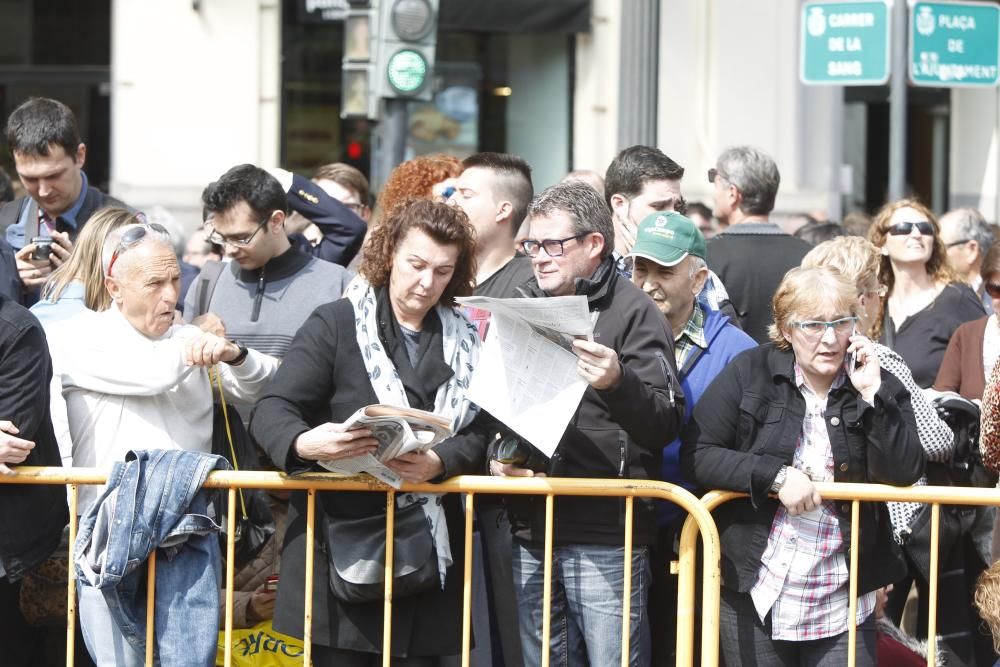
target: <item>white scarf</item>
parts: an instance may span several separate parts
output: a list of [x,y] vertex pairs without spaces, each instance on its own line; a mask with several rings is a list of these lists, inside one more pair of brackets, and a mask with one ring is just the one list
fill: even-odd
[[[466,395],[479,354],[479,337],[476,329],[459,310],[438,304],[435,308],[442,325],[443,353],[444,361],[453,369],[453,376],[439,387],[435,396],[434,413],[450,419],[453,432],[457,432],[472,421],[479,408],[466,399]],[[348,288],[344,296],[352,303],[356,317],[357,340],[368,375],[379,403],[410,408],[403,384],[395,367],[380,341],[375,290],[365,280],[357,279]],[[396,495],[397,508],[402,508],[418,502],[430,524],[436,550],[441,584],[443,589],[447,568],[453,563],[447,525],[442,504],[442,494],[404,493]]]

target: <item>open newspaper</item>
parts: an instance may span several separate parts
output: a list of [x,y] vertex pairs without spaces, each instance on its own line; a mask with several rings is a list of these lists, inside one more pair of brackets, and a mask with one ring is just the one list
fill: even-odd
[[416,409],[380,404],[375,404],[359,409],[344,422],[346,429],[366,427],[379,442],[378,450],[372,454],[330,461],[319,461],[320,465],[330,471],[347,475],[354,475],[365,472],[398,489],[404,481],[384,463],[403,454],[415,451],[426,451],[453,434],[449,420],[433,413]]
[[593,340],[595,314],[591,313],[585,295],[542,298],[513,298],[463,297],[456,300],[460,305],[492,312],[489,328],[469,390],[468,397],[548,456],[552,455],[577,409],[587,385],[577,369],[577,357],[572,348],[573,339]]

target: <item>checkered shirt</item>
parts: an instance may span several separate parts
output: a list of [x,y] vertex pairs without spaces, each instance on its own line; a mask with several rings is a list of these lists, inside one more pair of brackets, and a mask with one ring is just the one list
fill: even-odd
[[[833,502],[825,501],[813,511],[796,516],[790,516],[781,504],[774,517],[756,581],[749,594],[762,621],[771,611],[772,640],[807,641],[833,636],[847,631],[849,610],[849,573],[839,522]],[[825,401],[809,389],[799,366],[795,364],[795,382],[806,403],[806,413],[794,455],[793,467],[806,473],[815,481],[833,481],[834,459],[825,420]],[[873,611],[876,594],[872,592],[858,598],[857,623],[861,624]],[[841,371],[832,388],[842,385],[846,375]]]
[[695,303],[691,316],[679,332],[675,332],[674,341],[675,359],[677,368],[681,369],[695,346],[706,349],[708,345],[705,335],[704,328],[705,314],[700,305]]

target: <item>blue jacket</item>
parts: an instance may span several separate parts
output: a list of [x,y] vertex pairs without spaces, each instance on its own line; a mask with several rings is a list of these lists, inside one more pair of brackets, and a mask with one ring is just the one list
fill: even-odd
[[[696,347],[689,355],[683,367],[677,370],[686,400],[683,421],[685,426],[690,419],[695,405],[706,388],[730,361],[741,352],[758,345],[753,339],[733,324],[724,313],[702,307],[705,314],[704,330],[708,346],[704,351]],[[680,438],[676,438],[663,451],[662,480],[679,485],[693,491],[695,486],[685,479],[680,469]],[[663,503],[660,515],[661,526],[680,514],[679,508],[672,503]]]
[[146,616],[146,567],[140,567],[154,549],[160,549],[156,565],[156,600],[155,629],[157,664],[208,667],[215,663],[218,629],[218,592],[221,586],[220,550],[216,534],[221,527],[208,515],[213,494],[201,488],[210,470],[229,468],[223,457],[180,450],[143,450],[129,452],[125,461],[115,463],[103,493],[81,518],[75,553],[78,584],[101,589],[115,622],[129,642],[140,652],[145,652]]

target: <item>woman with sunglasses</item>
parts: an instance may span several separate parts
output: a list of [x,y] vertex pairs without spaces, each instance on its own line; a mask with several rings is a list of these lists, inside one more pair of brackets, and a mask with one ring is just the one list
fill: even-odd
[[869,233],[871,242],[880,249],[882,256],[879,278],[888,291],[883,303],[880,317],[874,326],[873,336],[880,337],[880,342],[895,350],[909,366],[918,385],[923,388],[930,387],[935,380],[950,338],[961,323],[981,318],[985,312],[975,292],[958,278],[948,266],[946,249],[940,236],[940,229],[936,219],[927,207],[915,199],[903,199],[885,205],[878,213]]
[[907,389],[881,366],[872,341],[857,332],[858,295],[856,285],[831,267],[793,268],[785,276],[772,299],[774,321],[769,330],[771,343],[747,350],[729,364],[703,394],[682,437],[681,462],[685,476],[700,487],[748,492],[751,497],[726,503],[714,513],[722,548],[721,648],[727,665],[847,665],[848,623],[857,622],[857,665],[874,665],[876,652],[874,617],[875,591],[897,580],[906,570],[893,538],[885,503],[863,503],[859,509],[857,615],[851,620],[848,568],[852,505],[822,499],[815,482],[864,482],[909,485],[920,479],[925,462]]

